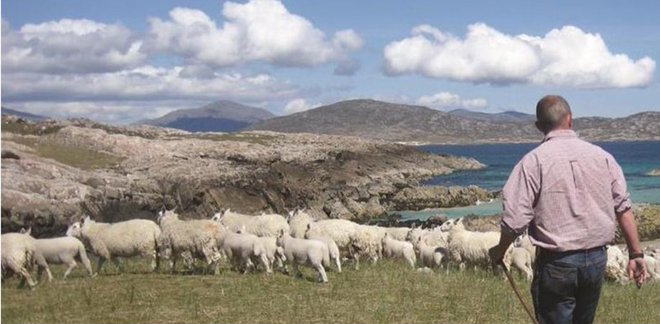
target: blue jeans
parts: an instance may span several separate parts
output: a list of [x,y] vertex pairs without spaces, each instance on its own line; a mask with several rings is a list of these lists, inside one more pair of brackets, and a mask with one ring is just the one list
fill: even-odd
[[589,324],[593,322],[601,291],[607,259],[607,255],[604,247],[594,248],[594,249],[556,253],[543,250],[538,255],[531,288],[531,292],[537,320],[542,324]]

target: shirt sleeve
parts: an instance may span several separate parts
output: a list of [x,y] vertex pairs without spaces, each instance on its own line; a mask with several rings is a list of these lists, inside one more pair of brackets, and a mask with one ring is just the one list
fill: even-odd
[[632,208],[632,204],[629,193],[627,190],[627,186],[624,174],[622,169],[620,166],[612,156],[608,156],[608,166],[610,173],[612,176],[612,195],[614,206],[615,212],[619,214],[624,212],[631,208]]
[[540,168],[534,155],[528,154],[515,166],[502,191],[503,211],[501,226],[501,230],[518,234],[522,234],[527,228],[534,217],[534,206],[539,193],[540,183]]

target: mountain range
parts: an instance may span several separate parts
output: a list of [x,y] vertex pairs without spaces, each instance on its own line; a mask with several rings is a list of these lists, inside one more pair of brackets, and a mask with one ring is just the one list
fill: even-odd
[[1,112],[2,114],[15,116],[23,119],[35,122],[41,121],[45,120],[50,119],[49,117],[33,114],[16,110],[4,107],[1,107]]
[[193,132],[232,132],[239,131],[252,124],[275,117],[275,115],[264,109],[247,106],[229,101],[217,101],[199,108],[177,110],[169,113],[159,118],[141,121],[137,124],[143,124],[180,129]]
[[[199,108],[176,110],[156,119],[142,121],[138,123],[181,129],[193,132],[233,132],[247,130],[256,130],[292,133],[306,133],[356,136],[366,138],[397,142],[461,144],[535,142],[541,139],[542,135],[534,126],[535,115],[512,111],[491,114],[464,110],[456,110],[445,112],[422,106],[392,103],[367,99],[358,99],[343,101],[290,115],[277,117],[267,110],[243,105],[229,101],[218,101]],[[660,140],[660,112],[644,112],[621,118],[587,117],[574,119],[574,129],[584,138],[591,141],[613,141]],[[30,120],[46,117],[23,113],[3,107],[2,114],[12,114]]]
[[[391,141],[408,142],[459,144],[532,142],[541,140],[542,134],[534,127],[535,116],[517,112],[507,112],[496,114],[489,114],[464,111],[443,112],[425,107],[370,100],[359,99],[340,102],[287,116],[273,118],[248,127],[247,130],[266,130],[282,132],[304,132],[322,134],[353,135],[367,138]],[[598,117],[576,118],[574,122],[574,128],[583,138],[592,141],[660,140],[660,112],[644,112],[622,118],[608,118]]]

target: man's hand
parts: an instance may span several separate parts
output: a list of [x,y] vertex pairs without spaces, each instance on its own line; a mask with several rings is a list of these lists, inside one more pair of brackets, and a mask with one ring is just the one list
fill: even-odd
[[641,288],[641,286],[646,280],[650,278],[650,276],[647,270],[647,266],[645,261],[642,257],[638,258],[630,259],[627,267],[628,277],[632,280],[634,280],[638,288]]

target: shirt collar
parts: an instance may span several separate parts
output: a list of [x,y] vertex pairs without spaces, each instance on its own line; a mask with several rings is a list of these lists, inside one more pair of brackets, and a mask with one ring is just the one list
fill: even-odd
[[574,131],[570,129],[562,129],[558,130],[554,130],[545,135],[543,142],[549,141],[550,140],[554,138],[573,138],[577,137],[577,133]]

